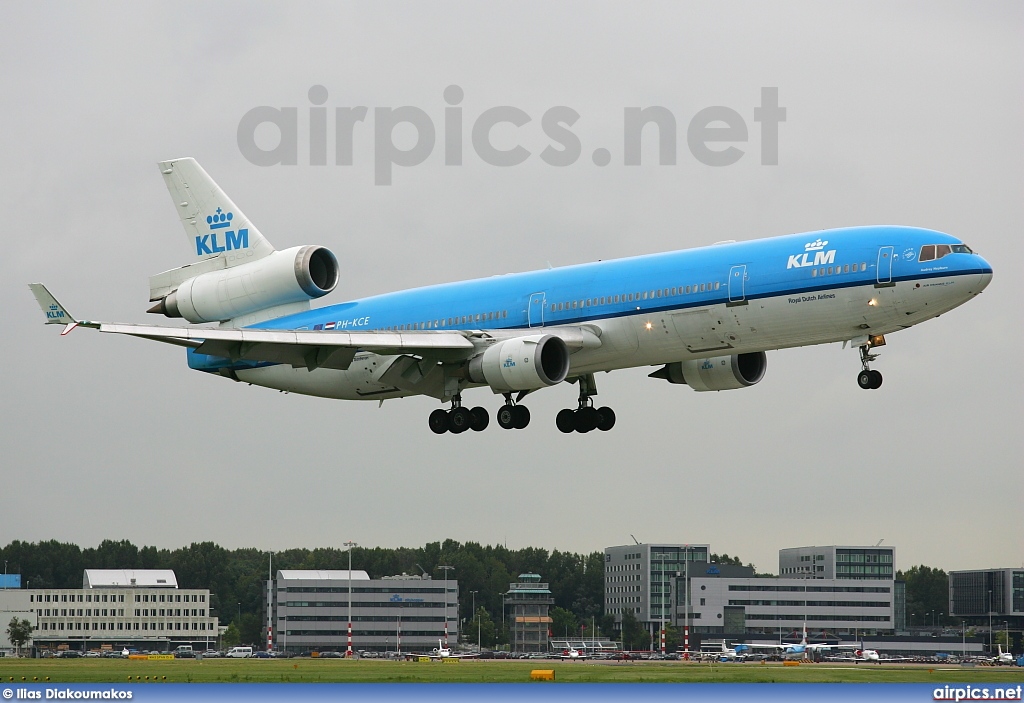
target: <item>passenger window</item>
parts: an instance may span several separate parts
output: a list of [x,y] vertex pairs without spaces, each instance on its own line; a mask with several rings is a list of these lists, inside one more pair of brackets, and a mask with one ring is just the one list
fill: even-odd
[[817,277],[817,269],[812,269],[811,275],[813,276],[811,277]]
[[936,245],[936,254],[935,258],[939,259],[951,253],[951,247],[948,245]]
[[864,262],[862,262],[860,266],[860,269],[862,272],[867,270],[867,264]]
[[720,288],[720,282],[716,281],[714,285],[714,289],[717,290],[721,289]]
[[705,290],[705,284],[700,284],[700,292],[704,292]]
[[923,262],[930,261],[935,259],[935,245],[926,245],[921,248],[921,250],[919,258],[919,262]]
[[843,273],[849,273],[849,265],[844,265],[843,268]]
[[827,274],[830,275],[833,273],[833,266],[832,268],[831,266],[827,268]]

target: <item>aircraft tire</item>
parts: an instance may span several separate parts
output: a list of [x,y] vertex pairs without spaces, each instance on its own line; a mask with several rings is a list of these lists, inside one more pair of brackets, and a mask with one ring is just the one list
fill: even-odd
[[883,380],[882,374],[876,370],[872,370],[870,373],[871,378],[871,382],[870,389],[877,389],[881,387]]
[[470,411],[471,419],[470,426],[473,431],[479,432],[485,430],[489,424],[489,414],[486,409],[480,406],[476,406]]
[[448,415],[450,431],[455,434],[461,433],[469,429],[472,421],[472,417],[469,409],[463,407],[459,407],[451,410]]
[[436,409],[428,416],[428,423],[431,430],[436,434],[443,434],[449,431],[449,420],[447,411],[440,409]]
[[574,422],[576,431],[580,433],[587,433],[597,428],[600,417],[599,412],[594,407],[584,407],[575,412]]
[[571,433],[575,430],[574,419],[574,411],[571,409],[562,409],[556,416],[556,425],[559,430],[564,433]]
[[598,411],[600,417],[597,424],[597,428],[601,431],[609,431],[615,426],[616,418],[614,411],[609,407],[605,406],[600,408]]
[[496,417],[499,427],[507,430],[515,428],[515,415],[514,410],[516,406],[506,404],[497,410]]
[[513,413],[514,429],[523,429],[528,426],[530,419],[530,411],[525,406],[519,405],[513,406]]
[[857,379],[858,385],[863,389],[872,389],[872,371],[868,370],[863,370],[858,374]]

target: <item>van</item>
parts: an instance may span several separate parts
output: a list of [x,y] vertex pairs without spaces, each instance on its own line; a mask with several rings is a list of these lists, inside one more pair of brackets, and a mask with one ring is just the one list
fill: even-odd
[[233,648],[227,652],[226,657],[235,658],[250,658],[253,654],[253,650],[251,646],[241,646]]

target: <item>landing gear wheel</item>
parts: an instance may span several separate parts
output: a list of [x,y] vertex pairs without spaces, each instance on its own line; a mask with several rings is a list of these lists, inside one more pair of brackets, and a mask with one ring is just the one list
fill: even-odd
[[469,409],[460,406],[451,410],[448,415],[449,426],[452,433],[457,434],[464,432],[470,428],[472,420],[472,416]]
[[870,389],[878,389],[882,385],[883,379],[882,375],[878,370],[873,370],[869,372],[871,378],[871,382]]
[[515,429],[523,429],[527,427],[530,421],[530,412],[525,406],[517,405],[513,407],[513,425]]
[[556,425],[559,430],[564,433],[571,433],[575,430],[574,419],[574,411],[570,409],[562,409],[556,416]]
[[513,429],[515,426],[515,415],[514,411],[516,406],[505,404],[496,412],[496,418],[499,426],[504,429]]
[[442,409],[437,409],[430,413],[428,420],[429,427],[435,434],[443,434],[449,431],[449,421],[448,412]]
[[601,418],[597,410],[592,407],[583,407],[576,411],[574,419],[575,430],[580,433],[586,433],[596,429]]
[[598,411],[600,418],[597,424],[597,428],[601,431],[607,431],[613,428],[616,421],[616,417],[614,411],[609,407],[605,406],[600,408]]
[[489,424],[489,414],[485,408],[477,406],[470,411],[471,418],[470,427],[473,431],[483,431]]
[[857,377],[857,382],[861,389],[869,389],[873,388],[873,380],[872,376],[873,372],[865,369],[860,372]]

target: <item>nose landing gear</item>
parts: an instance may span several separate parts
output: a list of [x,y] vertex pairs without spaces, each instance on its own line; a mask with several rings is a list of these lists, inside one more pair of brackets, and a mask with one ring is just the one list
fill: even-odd
[[478,432],[486,429],[489,423],[489,415],[484,407],[477,407],[470,409],[461,406],[461,395],[456,395],[452,400],[452,406],[450,410],[436,409],[429,415],[428,422],[430,429],[436,434],[443,434],[447,432],[458,434],[470,429]]
[[878,354],[873,354],[869,351],[876,346],[881,346],[885,344],[884,336],[871,337],[867,343],[859,347],[862,370],[857,377],[858,386],[863,389],[877,389],[882,385],[883,379],[882,375],[879,371],[870,369],[870,362],[874,361],[878,356]]

